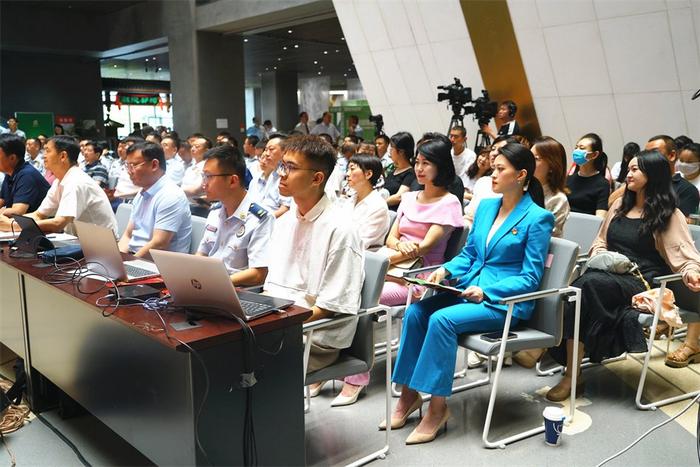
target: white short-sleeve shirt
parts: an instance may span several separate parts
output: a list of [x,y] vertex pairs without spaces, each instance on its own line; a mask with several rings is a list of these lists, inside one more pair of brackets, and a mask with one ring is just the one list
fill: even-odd
[[353,224],[357,228],[364,250],[383,245],[387,234],[390,228],[390,223],[389,210],[386,202],[378,190],[371,190],[373,191],[357,204],[354,198],[346,200],[344,204],[346,209],[352,209],[351,218],[352,216]]
[[[62,216],[112,229],[116,237],[117,229],[117,222],[106,194],[94,180],[77,166],[72,166],[61,180],[55,179],[45,198],[37,210],[41,215],[48,217]],[[74,225],[70,224],[64,230],[70,234],[75,235]]]
[[454,154],[454,149],[451,150],[451,154],[454,166],[456,175],[461,178],[464,185],[466,186],[470,177],[467,176],[467,172],[472,163],[476,160],[476,153],[465,146],[463,151],[458,155]]
[[[264,289],[267,294],[294,300],[299,305],[305,307],[317,306],[325,310],[342,314],[356,315],[359,311],[362,285],[364,278],[362,244],[351,219],[341,207],[333,203],[324,195],[314,207],[302,217],[293,202],[289,213],[277,219],[270,244],[270,257],[275,259],[270,265]],[[350,346],[354,336],[357,320],[348,320],[315,332],[312,339],[315,344],[330,348],[342,349]]]

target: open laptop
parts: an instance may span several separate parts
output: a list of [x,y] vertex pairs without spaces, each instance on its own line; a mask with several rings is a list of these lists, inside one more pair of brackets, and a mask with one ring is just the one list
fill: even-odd
[[149,261],[141,260],[123,261],[113,231],[108,228],[76,220],[74,224],[88,269],[96,274],[115,280],[130,282],[160,275],[156,266]]
[[279,309],[283,309],[293,304],[293,301],[247,292],[237,292],[230,279],[230,275],[221,259],[151,249],[151,255],[157,266],[176,306],[194,309],[203,313],[229,318],[235,315],[246,321],[261,317]]

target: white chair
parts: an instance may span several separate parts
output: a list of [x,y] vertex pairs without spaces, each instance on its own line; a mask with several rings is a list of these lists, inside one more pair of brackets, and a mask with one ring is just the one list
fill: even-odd
[[[365,251],[364,266],[365,275],[361,293],[361,301],[357,329],[351,346],[341,351],[339,359],[331,365],[308,374],[306,372],[310,351],[311,339],[314,332],[327,326],[336,324],[344,320],[353,320],[355,316],[338,316],[333,318],[320,320],[304,324],[303,329],[306,339],[304,352],[305,402],[305,413],[310,409],[310,392],[307,385],[322,381],[338,379],[364,372],[370,371],[374,363],[374,331],[373,318],[383,311],[382,321],[385,321],[387,341],[390,341],[392,319],[391,314],[385,312],[389,309],[379,303],[383,282],[389,266],[389,260],[381,254]],[[391,420],[391,355],[389,351],[386,358],[385,391],[385,419]],[[375,459],[383,459],[389,451],[389,437],[391,428],[387,425],[384,447],[365,456],[348,465],[356,466],[363,465]],[[377,430],[373,425],[372,430]]]
[[121,203],[117,208],[115,215],[117,221],[118,233],[119,239],[126,229],[127,225],[128,225],[133,207],[132,203]]
[[586,256],[604,220],[602,217],[581,213],[571,212],[567,218],[563,228],[563,238],[574,242],[578,244],[580,248],[580,255]]
[[[679,273],[655,278],[653,282],[659,286],[659,297],[654,315],[640,314],[639,321],[644,326],[649,326],[650,332],[648,343],[648,349],[645,354],[635,399],[636,407],[642,410],[654,410],[661,406],[692,398],[700,394],[700,390],[687,393],[657,401],[646,403],[641,401],[651,356],[654,348],[653,344],[656,333],[656,328],[660,318],[661,302],[665,288],[669,286],[673,291],[682,321],[686,324],[700,322],[700,294],[690,291],[682,282],[682,277]],[[700,247],[700,226],[690,225],[688,227],[697,248]]]
[[[459,335],[458,342],[460,346],[487,356],[498,355],[482,438],[485,448],[504,448],[508,444],[545,431],[541,421],[537,427],[492,442],[488,438],[505,353],[508,352],[557,346],[563,338],[564,296],[568,296],[568,301],[575,301],[574,339],[578,341],[580,312],[580,289],[568,285],[570,274],[574,267],[579,249],[575,243],[563,239],[551,238],[549,252],[550,258],[547,262],[550,266],[546,267],[538,291],[506,298],[500,302],[508,306],[505,323],[501,339],[497,342],[491,342],[481,339],[481,333]],[[537,300],[532,317],[527,323],[512,330],[517,334],[517,338],[507,339],[515,303]],[[491,365],[487,365],[489,375],[485,378],[453,388],[453,394],[487,384],[491,381]],[[576,379],[577,375],[573,374],[570,400],[575,401]],[[567,424],[574,420],[575,404],[571,403]],[[574,361],[577,361],[578,346],[574,346]]]
[[206,227],[206,218],[192,215],[191,218],[192,227],[191,236],[190,254],[194,254],[197,250],[200,243],[204,235]]

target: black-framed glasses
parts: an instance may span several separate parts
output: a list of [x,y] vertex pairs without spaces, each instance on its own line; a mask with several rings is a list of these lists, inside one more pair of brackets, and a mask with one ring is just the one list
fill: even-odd
[[202,183],[205,184],[209,183],[210,180],[214,177],[226,176],[230,176],[234,174],[229,173],[213,174],[202,173]]
[[293,165],[288,164],[282,161],[277,168],[277,173],[281,176],[285,177],[289,175],[293,171],[298,170],[315,172],[319,170],[307,168],[300,168]]

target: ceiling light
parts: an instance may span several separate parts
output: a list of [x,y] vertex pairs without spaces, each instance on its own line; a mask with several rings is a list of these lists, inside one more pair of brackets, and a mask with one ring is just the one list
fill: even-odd
[[275,70],[277,70],[277,66],[276,66],[272,68]]
[[347,77],[348,76],[347,73],[343,73],[345,74],[342,76]]
[[345,41],[345,38],[343,37],[339,38],[342,40],[340,41]]
[[244,38],[243,40],[244,42],[248,42],[250,40],[248,38]]
[[281,61],[282,59],[278,57],[277,60],[277,61]]
[[156,57],[153,57],[153,60],[156,60]]
[[115,64],[115,65],[112,66],[115,68],[117,68],[119,66]]
[[328,54],[328,51],[326,50],[323,51],[324,54]]
[[287,31],[289,35],[290,34],[293,32],[293,31],[291,29]]
[[317,74],[320,75],[323,73],[319,71]]
[[336,49],[335,52],[338,53],[341,51],[338,49]]
[[348,71],[352,71],[352,69],[350,68],[348,68]]
[[265,71],[269,71],[269,68],[267,67],[266,66]]
[[313,62],[315,65],[319,63],[318,62],[317,60],[313,60],[315,61]]
[[294,46],[295,49],[298,49],[299,47],[298,43],[297,45],[296,43]]
[[147,58],[144,60],[147,62],[150,60]]
[[287,46],[283,46],[282,50],[283,48],[283,50],[287,50]]

